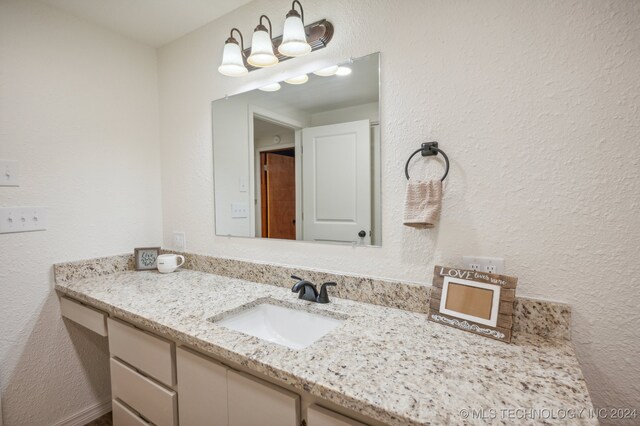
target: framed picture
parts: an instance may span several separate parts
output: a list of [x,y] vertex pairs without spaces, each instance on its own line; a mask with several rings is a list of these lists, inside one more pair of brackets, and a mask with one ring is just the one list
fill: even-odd
[[135,248],[134,252],[135,268],[137,270],[151,270],[157,268],[157,258],[160,252],[160,247],[149,247],[145,248]]
[[429,320],[510,343],[513,320],[513,305],[515,301],[515,290],[518,278],[502,275],[485,273],[477,271],[436,266],[434,272],[434,277],[428,316]]

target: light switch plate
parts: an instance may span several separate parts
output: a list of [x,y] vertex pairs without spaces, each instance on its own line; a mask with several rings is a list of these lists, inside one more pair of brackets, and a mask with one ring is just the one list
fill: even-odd
[[18,161],[12,160],[0,160],[0,186],[19,186],[19,165]]
[[0,233],[8,233],[25,232],[46,230],[48,219],[48,213],[46,208],[42,207],[8,207],[4,208],[0,208]]
[[173,235],[173,248],[178,251],[185,251],[186,249],[186,236],[185,232],[174,232]]
[[248,218],[249,216],[249,208],[247,203],[239,202],[233,202],[235,203],[231,203],[231,217],[234,218]]

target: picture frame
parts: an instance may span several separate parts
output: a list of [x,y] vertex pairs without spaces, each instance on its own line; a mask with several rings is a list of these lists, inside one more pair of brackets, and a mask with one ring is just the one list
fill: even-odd
[[160,253],[160,247],[144,247],[140,248],[134,248],[134,256],[135,270],[140,271],[149,270],[153,270],[157,268],[157,258]]
[[493,274],[470,270],[435,265],[434,276],[428,315],[428,320],[509,343],[512,336],[514,306],[517,277]]

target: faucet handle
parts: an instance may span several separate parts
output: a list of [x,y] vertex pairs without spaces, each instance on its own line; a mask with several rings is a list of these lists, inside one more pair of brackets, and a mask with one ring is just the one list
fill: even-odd
[[321,285],[320,293],[317,300],[318,303],[329,303],[329,299],[327,290],[327,286],[328,287],[338,286],[336,282],[326,282]]
[[291,278],[296,280],[298,281],[302,281],[303,279],[295,275],[291,275]]

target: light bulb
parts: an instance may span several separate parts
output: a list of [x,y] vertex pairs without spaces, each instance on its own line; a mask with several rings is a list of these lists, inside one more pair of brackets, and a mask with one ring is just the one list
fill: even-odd
[[251,53],[247,60],[248,63],[257,67],[267,67],[275,65],[279,62],[278,58],[274,54],[272,41],[265,27],[261,25],[259,25],[254,32],[252,39]]
[[267,92],[274,92],[280,90],[281,86],[280,84],[276,82],[276,83],[269,84],[259,88],[259,90],[261,90]]
[[278,49],[281,54],[286,56],[293,57],[303,56],[311,52],[311,47],[307,41],[303,22],[297,11],[291,10],[287,15],[284,26],[282,41]]
[[247,74],[248,71],[244,64],[240,47],[235,39],[229,38],[225,44],[223,52],[223,57],[221,65],[218,67],[218,71],[222,74],[228,76],[241,76]]
[[351,74],[352,73],[352,69],[348,67],[343,66],[339,66],[335,74],[339,76],[347,76]]
[[289,84],[298,85],[306,83],[309,79],[308,75],[305,74],[303,75],[291,78],[285,80],[285,82]]
[[325,68],[323,68],[314,72],[314,74],[319,76],[326,77],[335,75],[339,68],[337,65],[333,65]]

